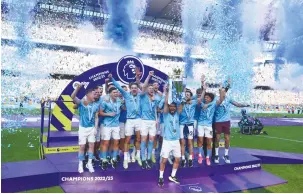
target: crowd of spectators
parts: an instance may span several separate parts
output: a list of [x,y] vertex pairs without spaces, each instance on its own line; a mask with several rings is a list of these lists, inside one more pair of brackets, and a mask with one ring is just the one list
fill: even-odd
[[[78,75],[94,67],[115,61],[112,57],[96,53],[88,53],[76,51],[51,50],[43,48],[33,48],[25,61],[21,62],[18,57],[17,48],[12,46],[2,45],[2,60],[1,58],[2,69],[12,71],[22,71],[29,78],[18,93],[34,93],[36,99],[54,99],[59,96],[62,91],[71,80],[58,80],[52,79],[48,76],[53,73],[60,74],[67,74]],[[68,18],[63,19],[59,18],[60,22],[53,18],[44,19],[38,18],[33,23],[28,26],[28,34],[30,39],[35,39],[39,41],[56,41],[62,43],[68,43],[98,46],[105,47],[114,47],[112,41],[106,39],[101,27],[90,23],[78,23],[69,21]],[[171,55],[183,55],[185,46],[180,35],[172,37],[167,33],[141,29],[137,37],[134,41],[134,49],[149,52],[155,52],[168,53]],[[303,94],[302,92],[297,93],[285,91],[273,90],[254,90],[252,93],[254,104],[263,104],[264,109],[268,109],[268,106],[283,104],[280,108],[284,110],[286,106],[292,107],[296,104],[302,104]],[[149,65],[166,73],[171,74],[174,68],[184,69],[184,62],[167,59],[153,59],[146,57],[141,57],[144,64]],[[265,84],[270,85],[274,80],[274,65],[267,64],[266,66],[257,66],[253,67],[255,74],[253,81],[255,85],[260,85]],[[212,66],[206,63],[195,62],[194,69],[194,76],[197,80],[203,72],[208,78],[207,82],[215,83],[218,71],[218,67]],[[15,22],[3,19],[1,27],[3,37],[16,38],[15,28],[14,30]],[[193,55],[199,55],[205,58],[209,55],[208,47],[198,46],[193,48]],[[20,82],[19,77],[3,76],[3,83],[9,82],[16,83]],[[11,102],[10,97],[3,100],[3,102]],[[34,77],[30,74],[34,72]],[[33,100],[34,103],[39,101]]]
[[[80,24],[76,27],[64,27],[55,24],[51,25],[36,23],[28,27],[28,38],[35,40],[42,41],[54,41],[64,43],[82,45],[98,46],[110,48],[115,47],[112,41],[104,38],[105,34],[99,29],[89,23],[85,24]],[[134,41],[134,49],[138,51],[146,52],[151,52],[168,53],[174,55],[183,55],[185,46],[181,40],[177,41],[170,41],[170,38],[166,35],[164,33],[158,32],[147,33],[141,30],[140,32]],[[14,28],[16,26],[16,22],[6,21],[2,21],[2,36],[10,38],[15,38],[16,34]],[[196,46],[193,49],[193,55],[198,55],[202,57],[206,57],[209,53],[209,51],[206,47]]]

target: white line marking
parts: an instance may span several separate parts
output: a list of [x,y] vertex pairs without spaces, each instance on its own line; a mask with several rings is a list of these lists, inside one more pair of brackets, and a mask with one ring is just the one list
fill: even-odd
[[299,143],[303,143],[303,141],[290,139],[276,137],[270,136],[262,136],[258,135],[257,137],[262,137],[267,138],[278,139],[282,140],[295,142]]

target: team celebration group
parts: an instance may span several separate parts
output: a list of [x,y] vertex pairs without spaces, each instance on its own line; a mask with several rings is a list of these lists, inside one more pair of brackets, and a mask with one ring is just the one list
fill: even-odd
[[[76,97],[83,84],[78,84],[71,96],[75,104],[74,107],[79,110],[80,123],[79,126],[79,164],[78,169],[79,173],[83,173],[85,166],[92,174],[94,171],[94,160],[98,160],[102,169],[106,170],[109,164],[115,169],[120,161],[120,153],[124,153],[123,162],[123,168],[128,169],[129,162],[136,162],[144,169],[150,169],[156,161],[155,150],[159,148],[160,154],[160,169],[158,185],[163,187],[164,183],[163,176],[166,162],[169,161],[173,166],[169,180],[177,184],[180,183],[176,175],[179,164],[183,167],[192,167],[194,155],[194,136],[197,135],[198,153],[198,164],[202,164],[205,158],[206,165],[211,165],[212,139],[215,136],[215,151],[214,162],[219,164],[219,143],[221,134],[224,133],[225,143],[225,152],[222,158],[226,163],[230,163],[229,153],[230,125],[230,111],[231,105],[239,107],[246,107],[250,105],[241,104],[236,102],[226,95],[227,91],[230,86],[230,81],[223,87],[219,86],[219,96],[216,96],[212,93],[207,92],[207,85],[205,82],[205,76],[201,76],[201,88],[197,89],[195,94],[185,86],[181,101],[177,102],[169,100],[169,85],[164,86],[164,93],[159,92],[159,82],[149,83],[151,78],[155,72],[150,71],[144,83],[140,83],[140,74],[137,74],[136,82],[130,83],[128,87],[121,86],[109,73],[105,88],[106,95],[102,96],[103,92],[103,86],[98,86],[95,88],[86,90],[86,96],[81,100]],[[130,145],[132,136],[134,135],[133,148],[130,154]],[[206,154],[204,154],[203,145],[207,145]],[[83,165],[87,155],[88,161]],[[213,129],[217,133],[213,135]]]

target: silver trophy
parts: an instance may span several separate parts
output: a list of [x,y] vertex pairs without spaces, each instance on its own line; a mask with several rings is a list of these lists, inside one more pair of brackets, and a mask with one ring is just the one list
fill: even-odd
[[169,98],[168,100],[169,104],[173,102],[180,104],[182,100],[183,97],[184,99],[184,90],[186,83],[186,79],[183,75],[183,73],[181,69],[173,69],[173,75],[172,73],[169,77],[168,83],[169,81]]

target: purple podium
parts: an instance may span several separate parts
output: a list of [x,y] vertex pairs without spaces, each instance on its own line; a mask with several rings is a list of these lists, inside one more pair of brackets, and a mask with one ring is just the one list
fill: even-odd
[[[150,193],[165,192],[225,192],[233,192],[269,186],[279,184],[286,183],[287,181],[262,170],[262,164],[303,164],[303,154],[296,154],[262,150],[239,148],[230,148],[230,154],[231,163],[226,165],[221,157],[220,163],[209,166],[204,163],[199,165],[195,159],[193,168],[186,167],[178,169],[177,174],[180,180],[181,184],[177,185],[168,181],[168,177],[172,167],[168,163],[164,174],[165,183],[163,188],[159,188],[157,184],[159,173],[159,164],[154,164],[153,168],[148,170],[142,170],[137,163],[130,163],[127,170],[123,169],[121,161],[117,169],[112,169],[110,165],[108,170],[104,171],[95,163],[95,173],[89,173],[86,168],[84,173],[80,174],[77,171],[78,166],[77,151],[77,132],[51,132],[43,135],[48,137],[42,138],[49,141],[43,141],[42,144],[45,152],[45,160],[17,162],[2,164],[1,169],[2,179],[1,183],[2,187],[2,192],[17,192],[55,186],[60,186],[66,192],[114,192],[118,193],[123,192],[132,192],[139,193],[146,192]],[[220,155],[223,155],[224,148],[220,148]]]

